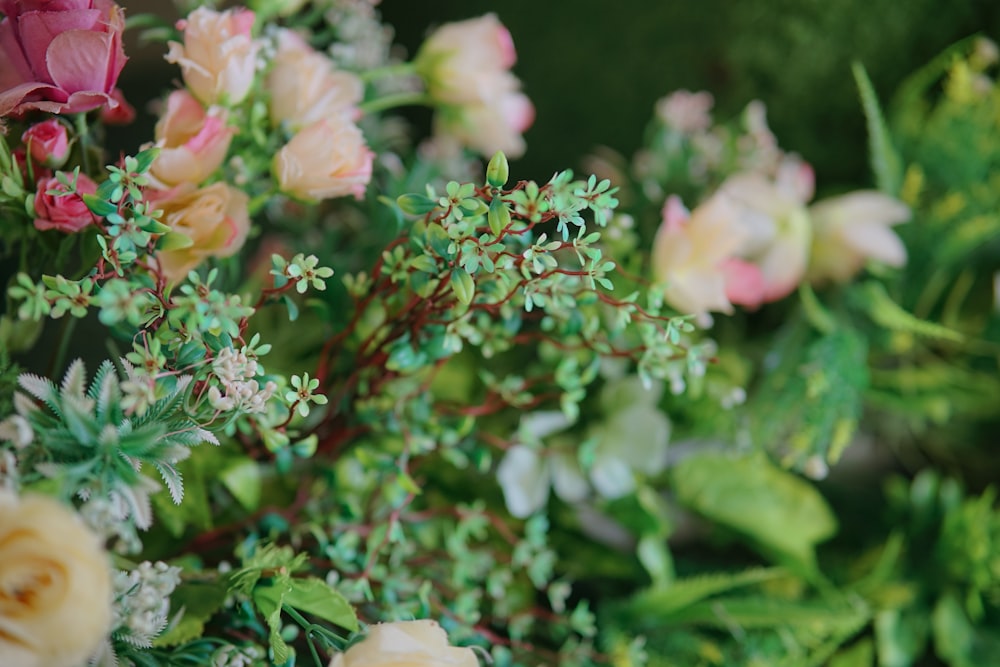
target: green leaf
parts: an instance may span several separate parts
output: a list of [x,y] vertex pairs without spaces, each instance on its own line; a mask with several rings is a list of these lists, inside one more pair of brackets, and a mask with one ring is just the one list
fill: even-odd
[[786,576],[787,572],[780,568],[756,568],[737,573],[714,573],[675,581],[668,586],[656,587],[641,593],[634,597],[629,606],[628,610],[638,618],[647,618],[653,623],[656,619],[710,597],[736,589],[757,584]]
[[974,629],[965,612],[961,603],[952,592],[942,596],[935,606],[932,616],[932,629],[936,654],[951,667],[973,667],[977,664],[971,656],[974,639]]
[[290,653],[289,648],[281,635],[281,610],[285,597],[291,589],[290,577],[286,575],[279,575],[273,579],[272,583],[257,585],[253,590],[253,601],[259,612],[263,615],[270,630],[269,637],[270,646],[273,653],[273,662],[278,665],[282,665],[288,661]]
[[964,341],[965,337],[961,333],[939,324],[921,319],[908,312],[890,297],[883,284],[870,280],[858,289],[858,298],[862,306],[875,323],[893,331],[909,333],[923,337],[959,343]]
[[898,195],[902,184],[903,172],[901,160],[895,149],[873,86],[862,63],[854,62],[852,68],[868,125],[870,161],[878,189],[890,195]]
[[221,473],[219,477],[223,484],[248,513],[255,511],[260,505],[262,490],[261,468],[256,462],[247,457],[241,457],[228,465]]
[[102,218],[118,212],[118,207],[94,194],[83,194],[80,196],[92,213]]
[[837,527],[835,516],[824,499],[814,487],[797,476],[774,465],[762,454],[738,457],[715,453],[689,457],[672,468],[672,485],[680,503],[706,517],[747,537],[766,554],[787,563],[808,575],[815,574],[815,545],[835,534]]
[[354,609],[344,596],[321,579],[314,577],[300,579],[292,579],[290,588],[284,597],[284,603],[298,610],[315,616],[353,632],[358,631],[358,622]]
[[921,608],[909,608],[904,610],[892,609],[882,611],[875,617],[875,633],[879,667],[911,667],[925,652],[928,638],[929,622],[927,611]]
[[160,250],[166,251],[187,248],[192,246],[194,242],[191,238],[183,234],[174,232],[170,232],[161,236],[156,247]]
[[829,667],[872,667],[875,663],[875,654],[874,647],[870,639],[865,639],[858,642],[849,648],[841,651],[830,660]]
[[467,305],[471,303],[475,293],[475,283],[471,275],[465,269],[457,268],[451,272],[451,287],[456,297],[462,304]]
[[179,610],[183,612],[180,621],[155,640],[154,647],[169,647],[186,643],[202,636],[205,624],[222,606],[225,601],[227,593],[226,588],[216,583],[188,582],[179,586],[170,596],[171,610],[175,612]]
[[490,204],[487,218],[491,233],[496,237],[511,223],[511,215],[507,204],[497,197],[492,200]]
[[423,215],[433,210],[436,206],[436,202],[428,197],[418,194],[403,194],[396,199],[396,203],[403,212],[410,215]]

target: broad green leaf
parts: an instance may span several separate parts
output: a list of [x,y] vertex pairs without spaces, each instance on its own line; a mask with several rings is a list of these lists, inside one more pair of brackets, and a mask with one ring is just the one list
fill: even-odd
[[284,603],[300,611],[316,616],[353,632],[358,630],[358,622],[353,608],[344,596],[321,579],[310,577],[303,579],[292,579],[289,590],[284,597]]
[[886,609],[877,614],[875,620],[875,632],[879,667],[910,667],[925,653],[929,635],[929,620],[927,610],[920,608],[911,607],[904,610],[896,609]]
[[820,493],[810,484],[797,476],[774,465],[762,454],[739,457],[712,453],[688,458],[672,469],[672,483],[679,502],[709,519],[743,534],[766,554],[808,573],[815,573],[815,545],[835,534],[837,527],[835,516]]
[[260,506],[262,487],[261,467],[254,461],[246,456],[232,462],[223,469],[219,476],[220,480],[227,489],[248,512],[253,512]]
[[462,304],[467,305],[471,303],[475,293],[475,283],[471,275],[465,269],[457,268],[451,272],[451,287],[456,297]]
[[875,663],[875,654],[874,647],[870,639],[865,639],[858,642],[849,648],[841,651],[830,660],[829,667],[872,667]]
[[177,588],[170,596],[172,614],[182,609],[182,615],[179,622],[155,640],[154,647],[168,647],[182,644],[202,636],[205,624],[223,605],[227,592],[225,587],[215,583],[186,582]]
[[972,647],[974,639],[974,630],[960,602],[953,593],[942,595],[935,606],[932,616],[932,629],[936,654],[951,667],[974,667],[977,663],[972,660]]

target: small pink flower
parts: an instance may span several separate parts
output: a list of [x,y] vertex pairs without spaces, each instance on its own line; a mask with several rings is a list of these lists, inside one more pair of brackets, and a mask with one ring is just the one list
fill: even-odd
[[124,17],[121,7],[108,0],[3,0],[0,5],[4,17],[0,24],[0,116],[36,109],[59,114],[84,112],[98,107],[115,107],[119,102],[111,95],[126,59],[122,45]]
[[310,125],[298,132],[274,157],[272,168],[281,191],[302,200],[313,201],[349,195],[361,198],[371,177],[374,154],[366,145],[363,134],[350,120],[342,116],[334,116]]
[[158,181],[169,186],[185,183],[199,185],[221,166],[225,159],[235,130],[227,126],[225,109],[217,107],[207,110],[187,90],[179,90],[171,93],[167,100],[166,111],[157,124],[155,130],[156,145],[162,149],[151,167],[151,173]]
[[65,125],[55,118],[51,118],[31,126],[22,134],[22,140],[27,147],[29,153],[34,161],[47,167],[59,167],[63,165],[69,156],[69,138]]
[[278,34],[278,48],[265,85],[270,97],[269,106],[273,125],[285,124],[289,129],[295,131],[335,114],[345,113],[352,117],[357,115],[356,106],[363,97],[363,85],[360,79],[348,72],[337,70],[329,58],[313,49],[298,34],[284,28]]
[[217,104],[234,105],[244,100],[253,86],[257,53],[260,46],[251,36],[255,13],[243,8],[229,9],[221,13],[201,6],[177,24],[184,34],[184,43],[170,42],[166,60],[181,67],[183,80],[192,93],[206,105]]
[[78,174],[75,194],[49,194],[49,191],[63,193],[69,191],[54,177],[39,180],[34,202],[35,215],[34,226],[41,231],[54,229],[64,233],[77,233],[95,221],[94,217],[83,201],[80,194],[95,194],[98,186],[84,174]]
[[175,232],[190,239],[191,244],[186,247],[159,251],[157,257],[160,269],[169,281],[183,280],[189,272],[210,257],[229,257],[241,249],[251,228],[248,208],[249,200],[245,193],[222,182],[217,183],[198,189],[186,184],[150,197],[155,206],[163,211],[161,221]]
[[679,132],[687,134],[693,134],[708,129],[712,123],[711,112],[714,102],[712,95],[706,91],[692,92],[685,90],[679,90],[661,99],[656,104],[656,114],[661,122]]

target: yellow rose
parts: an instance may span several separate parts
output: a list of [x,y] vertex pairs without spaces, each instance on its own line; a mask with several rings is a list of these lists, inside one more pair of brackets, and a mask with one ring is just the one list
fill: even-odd
[[480,667],[475,653],[470,649],[450,646],[445,632],[435,621],[429,620],[411,621],[379,624],[370,627],[364,640],[349,648],[346,652],[335,655],[329,667]]
[[111,628],[112,587],[108,561],[98,539],[72,511],[53,499],[38,495],[29,495],[19,498],[7,492],[0,492],[0,665],[7,667],[75,667],[83,663],[96,650]]
[[335,115],[312,124],[298,132],[274,157],[272,168],[281,191],[303,200],[312,201],[350,195],[361,198],[371,177],[373,154],[368,148],[361,132],[348,118]]
[[153,198],[156,207],[163,210],[162,222],[191,241],[190,246],[158,251],[157,256],[161,270],[168,280],[179,280],[209,257],[228,257],[237,252],[245,242],[250,226],[247,194],[222,182],[219,182],[196,190],[189,186],[182,186],[166,192],[159,198]]

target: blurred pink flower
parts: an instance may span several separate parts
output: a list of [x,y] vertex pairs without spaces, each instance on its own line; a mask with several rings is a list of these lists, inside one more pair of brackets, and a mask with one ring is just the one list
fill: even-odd
[[180,65],[184,82],[193,94],[206,105],[217,104],[232,105],[244,101],[254,82],[257,52],[261,46],[250,36],[256,15],[251,11],[240,7],[220,12],[200,6],[185,19],[178,22],[178,28],[184,32],[184,43],[170,42],[166,61]]
[[690,212],[683,205],[678,196],[668,197],[663,210],[663,221],[655,237],[652,259],[656,280],[663,287],[665,300],[681,313],[692,313],[703,317],[710,312],[732,313],[733,307],[728,294],[745,292],[747,287],[740,282],[736,290],[731,290],[730,279],[739,280],[741,276],[734,273],[732,261],[748,236],[748,231],[740,226],[739,212],[727,198],[715,195]]
[[659,100],[656,104],[656,113],[659,120],[669,127],[682,133],[694,133],[708,129],[712,123],[711,112],[714,102],[712,95],[705,91],[693,92],[686,90],[678,90]]
[[520,92],[520,81],[509,71],[516,61],[516,53],[511,35],[494,14],[488,14],[479,18],[442,25],[424,42],[416,59],[417,70],[425,80],[430,97],[442,107],[436,120],[437,132],[454,136],[470,147],[487,156],[501,149],[512,157],[520,156],[526,150],[522,135],[534,121],[534,108],[529,99]]
[[112,94],[118,77],[127,59],[122,46],[123,9],[109,0],[0,0],[0,11],[5,15],[0,24],[0,116],[36,109],[53,113],[77,113],[105,106],[112,108],[120,104]]
[[304,39],[291,30],[283,29],[278,34],[278,48],[265,85],[270,97],[269,104],[271,119],[274,125],[285,123],[293,132],[335,114],[345,113],[353,117],[357,115],[356,105],[362,100],[364,89],[361,80],[351,73],[336,69],[331,59],[313,49]]
[[272,168],[281,191],[302,200],[313,201],[349,195],[361,198],[371,177],[374,155],[365,142],[363,134],[347,117],[335,115],[308,126],[298,132],[274,157]]
[[83,201],[80,194],[95,194],[98,186],[84,174],[78,174],[75,194],[50,194],[49,191],[64,193],[69,190],[54,177],[43,179],[38,182],[34,203],[35,215],[34,226],[40,230],[56,230],[67,234],[79,232],[94,221],[94,217]]
[[736,255],[759,270],[759,278],[746,266],[740,265],[734,275],[741,281],[752,280],[761,282],[761,290],[745,289],[745,285],[732,281],[729,293],[730,301],[751,308],[783,298],[795,290],[804,277],[807,269],[811,236],[811,225],[806,205],[813,193],[814,179],[812,167],[796,158],[786,157],[773,178],[759,172],[743,172],[730,177],[720,187],[716,196],[725,197],[737,211],[738,225],[748,233]]
[[163,184],[170,186],[185,183],[200,185],[224,162],[235,129],[227,126],[225,109],[217,107],[207,110],[186,90],[176,90],[168,97],[166,111],[157,124],[155,130],[156,145],[162,149],[150,168],[153,176]]
[[34,124],[23,133],[22,138],[32,159],[36,162],[47,167],[61,167],[69,156],[69,139],[66,127],[58,119],[51,118],[42,122]]
[[906,247],[890,227],[910,219],[910,209],[900,201],[876,191],[857,191],[823,200],[810,208],[814,232],[808,276],[811,283],[845,282],[854,277],[870,259],[895,267],[903,266],[907,259]]

